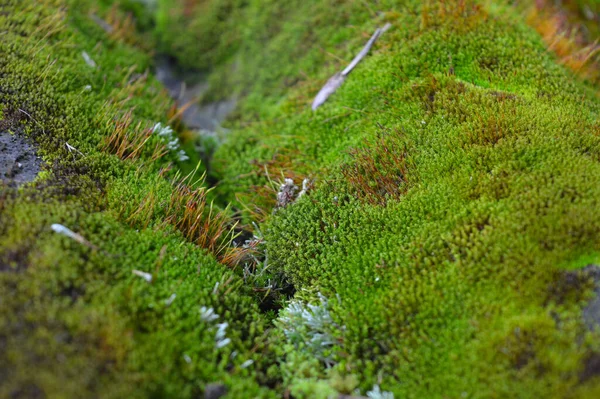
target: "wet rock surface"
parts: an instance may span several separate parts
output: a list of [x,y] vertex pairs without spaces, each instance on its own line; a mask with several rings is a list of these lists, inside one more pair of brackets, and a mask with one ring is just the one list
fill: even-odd
[[600,266],[594,265],[589,265],[582,270],[589,279],[591,279],[594,289],[594,297],[591,299],[583,310],[583,317],[587,328],[591,330],[600,328]]
[[[225,119],[234,109],[237,103],[235,99],[231,99],[211,103],[203,105],[198,105],[198,99],[209,90],[209,85],[202,75],[197,75],[190,73],[179,73],[176,69],[175,65],[167,59],[158,59],[155,74],[158,80],[162,82],[169,92],[170,96],[177,101],[181,108],[187,107],[182,114],[182,120],[189,129],[201,130],[205,133],[214,133]],[[188,83],[196,81],[196,83]]]
[[[586,304],[583,310],[583,320],[586,326],[589,330],[600,329],[600,266],[591,264],[581,269],[565,271],[561,273],[561,277],[550,286],[550,297],[557,303],[563,303],[570,299],[577,302],[586,300]],[[595,292],[592,298],[584,298],[584,294],[589,287]]]
[[36,149],[30,141],[22,135],[18,133],[11,133],[8,131],[0,131],[0,181],[12,185],[19,185],[33,181],[41,169],[42,161],[36,154]]
[[[591,264],[581,269],[565,271],[561,273],[561,278],[554,283],[550,288],[551,297],[558,303],[562,303],[570,299],[578,302],[585,301],[582,313],[583,322],[587,330],[591,331],[596,330],[600,330],[600,266]],[[590,379],[600,375],[600,353],[590,351],[584,359],[579,376],[580,383],[584,383]],[[589,289],[593,289],[593,296],[590,298],[584,295]]]
[[208,384],[205,389],[204,398],[207,399],[218,399],[226,395],[227,393],[227,388],[225,385],[218,383],[211,383],[213,384]]

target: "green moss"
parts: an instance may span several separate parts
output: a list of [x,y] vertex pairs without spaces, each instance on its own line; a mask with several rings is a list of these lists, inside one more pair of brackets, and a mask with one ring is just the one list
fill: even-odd
[[[255,395],[261,394],[254,383],[244,382],[244,371],[239,367],[261,346],[260,339],[264,327],[251,299],[235,276],[193,246],[181,243],[181,238],[169,231],[159,235],[149,228],[138,232],[123,226],[107,212],[86,212],[75,202],[42,204],[21,199],[17,205],[10,201],[4,211],[11,219],[2,226],[9,234],[2,244],[5,256],[16,260],[2,274],[2,283],[11,298],[4,304],[3,337],[9,342],[3,365],[12,377],[5,393],[10,394],[16,387],[28,384],[51,396],[60,392],[70,396],[78,396],[84,388],[91,393],[112,396],[132,395],[189,396],[201,391],[205,383],[220,381],[232,386],[243,385]],[[95,250],[53,232],[50,228],[51,223],[61,223],[78,232],[99,249]],[[215,349],[217,324],[228,322],[227,336],[232,342],[221,349]],[[214,321],[201,319],[201,306],[213,309],[220,317]],[[135,268],[152,274],[151,285],[131,272]],[[56,361],[65,367],[52,368]],[[82,366],[88,372],[80,373]]]
[[[0,288],[4,294],[0,309],[1,372],[3,381],[0,396],[23,397],[33,396],[188,397],[201,395],[207,383],[224,383],[233,397],[253,397],[270,396],[259,384],[269,351],[262,339],[267,327],[252,293],[232,270],[214,260],[206,251],[187,242],[177,230],[157,219],[168,196],[175,170],[167,171],[170,164],[179,163],[177,151],[168,149],[163,157],[153,159],[153,148],[165,144],[160,135],[152,133],[137,156],[122,160],[110,152],[105,140],[123,127],[129,135],[144,134],[158,122],[164,123],[171,102],[162,88],[148,73],[151,63],[150,56],[127,44],[125,38],[109,36],[90,16],[92,11],[102,14],[105,9],[87,1],[68,2],[58,1],[11,1],[0,6],[0,30],[4,31],[0,49],[0,84],[2,91],[3,127],[28,134],[36,143],[46,163],[46,170],[31,186],[17,190],[2,186],[0,197]],[[50,229],[58,222],[84,237],[85,241],[69,238]],[[143,208],[143,199],[151,192],[160,197],[156,210]],[[134,269],[152,274],[151,284],[135,274]],[[202,307],[212,310],[219,318],[203,318]],[[139,218],[152,221],[145,227]],[[129,122],[122,124],[129,110]],[[248,368],[247,360],[256,362]],[[140,209],[150,215],[139,215]]]
[[[316,187],[297,203],[276,211],[263,228],[270,267],[285,274],[297,288],[318,291],[331,298],[331,316],[339,327],[333,357],[337,374],[358,376],[363,393],[377,382],[400,397],[541,397],[584,396],[597,389],[597,380],[579,380],[587,358],[598,350],[580,315],[586,300],[576,296],[558,306],[549,287],[561,280],[564,269],[584,266],[598,251],[597,197],[599,100],[597,86],[580,80],[558,62],[518,11],[501,3],[477,4],[470,2],[387,2],[373,4],[316,2],[262,7],[250,2],[242,12],[248,16],[242,41],[232,48],[232,63],[218,66],[212,77],[217,86],[245,96],[228,142],[217,150],[213,163],[220,179],[220,193],[231,200],[250,197],[239,205],[268,204],[260,187],[279,176],[314,177]],[[309,103],[326,79],[345,65],[377,25],[392,23],[372,52],[322,108],[312,113]],[[286,377],[290,386],[305,387],[309,378],[328,379],[324,364],[311,366],[309,374],[302,371],[317,355],[301,345],[287,354],[283,369],[299,371]]]
[[[0,29],[7,32],[0,46],[0,88],[10,95],[1,100],[5,124],[22,126],[37,142],[50,170],[30,188],[9,191],[0,200],[0,283],[11,299],[0,303],[0,345],[9,348],[0,359],[9,382],[0,395],[33,395],[18,390],[27,385],[46,394],[121,396],[199,396],[208,382],[226,383],[232,397],[278,396],[314,397],[384,391],[403,397],[596,397],[600,384],[590,365],[599,356],[598,333],[586,327],[581,313],[592,295],[593,281],[569,286],[565,272],[595,262],[599,252],[600,104],[598,86],[574,76],[546,47],[518,10],[502,2],[305,2],[161,1],[155,13],[159,49],[170,50],[186,68],[211,69],[212,92],[204,100],[232,95],[242,98],[231,132],[212,160],[219,182],[214,193],[239,208],[260,204],[266,209],[242,215],[247,222],[260,213],[261,256],[243,270],[231,270],[188,241],[165,218],[175,170],[167,170],[169,162],[189,171],[195,165],[179,163],[175,152],[153,160],[153,150],[162,140],[151,135],[144,150],[124,160],[109,151],[105,143],[130,109],[129,135],[143,134],[165,118],[171,103],[151,76],[139,78],[152,64],[148,55],[127,44],[126,38],[110,37],[88,16],[93,2],[11,2],[0,15]],[[311,99],[334,72],[342,69],[376,28],[386,22],[393,24],[344,84],[316,113],[309,110]],[[315,184],[299,201],[272,212],[279,177],[312,178]],[[274,290],[282,301],[281,281],[291,281],[297,293],[278,315],[262,312],[252,284],[264,284],[257,295]],[[61,223],[86,237],[84,244],[50,231],[52,223]],[[225,322],[229,343],[220,348],[217,322]],[[152,273],[151,285],[131,271]],[[84,51],[97,63],[96,69],[86,64]],[[101,14],[110,6],[105,4],[93,10]],[[66,142],[84,154],[69,152]],[[210,307],[220,318],[211,321]]]
[[235,24],[239,21],[233,16],[239,13],[245,2],[238,0],[226,0],[198,2],[172,2],[168,0],[159,0],[156,12],[156,26],[155,33],[159,45],[158,49],[165,53],[177,58],[183,67],[206,70],[213,66],[226,60],[239,39],[239,33],[242,27]]

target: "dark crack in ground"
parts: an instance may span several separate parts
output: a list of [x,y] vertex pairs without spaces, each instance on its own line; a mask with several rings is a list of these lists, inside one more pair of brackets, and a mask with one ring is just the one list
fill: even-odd
[[168,60],[160,57],[157,62],[156,77],[168,90],[171,97],[177,101],[179,105],[186,108],[182,115],[182,119],[184,123],[188,128],[201,131],[205,135],[214,135],[217,130],[221,127],[221,123],[229,116],[238,102],[233,98],[201,105],[197,101],[209,89],[209,85],[205,78],[202,74],[186,73],[178,72],[174,64]]

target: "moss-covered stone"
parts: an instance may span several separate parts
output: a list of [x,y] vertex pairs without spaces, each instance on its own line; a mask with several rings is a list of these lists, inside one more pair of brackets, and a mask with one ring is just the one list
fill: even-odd
[[[187,242],[176,228],[178,223],[164,223],[169,211],[164,208],[174,187],[175,167],[182,159],[176,136],[155,125],[160,122],[164,128],[171,101],[149,73],[151,59],[127,40],[109,33],[97,20],[109,12],[109,7],[90,1],[8,1],[0,5],[0,54],[0,79],[3,129],[22,131],[35,141],[47,165],[34,184],[18,190],[0,186],[0,327],[1,397],[72,397],[91,396],[114,397],[191,397],[201,395],[207,383],[225,383],[231,396],[270,396],[259,384],[267,360],[266,323],[252,294],[237,275],[201,247]],[[154,208],[146,205],[149,192],[159,197]],[[206,210],[206,221],[214,219],[215,208],[212,215]],[[111,145],[111,138],[120,138],[119,145]]]
[[[47,0],[9,3],[1,8],[0,76],[2,120],[17,125],[35,140],[48,166],[34,184],[18,191],[5,189],[0,199],[0,282],[9,299],[0,302],[0,372],[8,378],[0,395],[198,396],[209,383],[226,384],[229,397],[283,396],[324,398],[344,394],[407,397],[596,397],[600,391],[598,333],[585,322],[597,282],[571,275],[599,258],[600,96],[591,54],[586,73],[580,73],[551,46],[529,12],[542,3],[402,1],[158,1],[156,9],[137,9],[130,3]],[[136,12],[146,30],[153,26],[158,49],[169,52],[185,67],[211,71],[212,98],[233,95],[242,99],[228,137],[211,160],[219,183],[209,194],[200,183],[183,185],[176,169],[194,169],[155,127],[166,125],[172,104],[148,71],[152,58],[133,44],[141,42],[137,32],[111,33],[93,16],[117,22],[125,10]],[[228,228],[227,207],[216,220],[208,202],[211,195],[242,210],[244,222],[258,222],[250,245],[260,251],[246,257],[222,256],[228,238],[206,245],[215,232]],[[313,97],[332,74],[344,68],[378,26],[392,25],[334,95],[316,113],[309,109]],[[279,179],[312,180],[303,196],[274,210]],[[50,228],[58,222],[81,236],[63,236]]]
[[[213,163],[219,171],[221,193],[249,208],[248,219],[267,214],[251,210],[253,202],[273,207],[275,198],[269,179],[313,177],[316,187],[296,203],[275,212],[263,227],[270,267],[283,272],[299,291],[318,292],[328,297],[334,328],[329,361],[337,364],[327,371],[324,363],[304,369],[318,355],[305,345],[283,339],[284,377],[290,386],[328,380],[332,375],[357,376],[363,393],[376,382],[401,397],[593,397],[597,380],[580,377],[596,348],[596,332],[587,331],[580,313],[586,296],[559,301],[550,287],[560,283],[562,270],[581,267],[598,257],[597,197],[599,96],[597,83],[586,74],[576,76],[526,22],[530,3],[514,8],[500,2],[388,2],[373,4],[346,2],[307,2],[266,7],[250,2],[245,7],[245,34],[231,57],[212,75],[216,82],[247,94],[239,112],[239,127],[216,153]],[[312,113],[309,104],[325,80],[349,61],[375,27],[389,21],[393,27],[379,39],[371,55],[363,61],[323,107]],[[297,334],[322,336],[323,330],[299,330]],[[310,390],[296,388],[296,395],[311,396]]]

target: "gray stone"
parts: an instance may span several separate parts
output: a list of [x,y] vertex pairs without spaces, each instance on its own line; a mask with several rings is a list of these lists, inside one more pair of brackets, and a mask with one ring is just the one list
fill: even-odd
[[587,304],[583,311],[583,317],[587,328],[591,330],[600,328],[600,267],[596,265],[588,265],[581,271],[591,278],[594,284],[594,296]]
[[224,384],[218,383],[210,383],[212,384],[208,384],[205,388],[204,397],[206,399],[218,399],[222,397],[227,394],[227,388]]
[[35,147],[29,140],[22,135],[18,133],[13,134],[7,131],[0,131],[0,180],[5,183],[19,185],[33,181],[39,172],[42,164],[41,159],[37,156]]
[[[184,74],[178,72],[172,63],[165,59],[159,59],[157,62],[157,68],[155,74],[158,80],[162,82],[167,89],[171,97],[177,101],[179,107],[187,107],[181,117],[183,122],[188,128],[202,131],[205,134],[213,134],[217,131],[221,124],[234,109],[237,103],[236,99],[232,98],[203,105],[199,105],[197,101],[208,91],[209,85],[201,74],[194,75],[190,73]],[[197,79],[197,83],[190,83]]]

